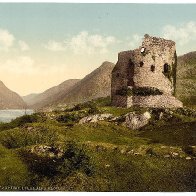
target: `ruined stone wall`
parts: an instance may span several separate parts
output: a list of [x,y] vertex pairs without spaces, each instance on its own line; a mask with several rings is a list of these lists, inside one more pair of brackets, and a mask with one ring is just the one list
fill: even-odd
[[117,96],[117,91],[123,89],[123,88],[127,88],[128,77],[127,72],[128,74],[128,68],[129,58],[133,56],[132,51],[126,51],[124,52],[120,52],[118,56],[118,60],[117,63],[114,68],[112,72],[111,90],[112,104],[118,106],[124,107],[125,104],[126,106],[126,97],[125,97],[118,95]]
[[[127,51],[119,53],[118,57],[118,61],[112,73],[112,88],[111,92],[112,100],[112,104],[116,106],[125,107],[130,107],[134,105],[139,105],[143,107],[147,106],[152,107],[158,106],[163,107],[163,106],[167,107],[181,107],[182,103],[173,97],[175,87],[176,59],[176,55],[175,42],[170,40],[166,40],[161,38],[151,37],[148,35],[144,35],[144,40],[142,44],[139,48],[132,51]],[[132,90],[138,88],[153,88],[156,90],[160,91],[162,96],[158,95],[140,96],[132,94]]]
[[139,96],[127,97],[127,106],[128,108],[134,106],[146,107],[163,108],[167,107],[168,108],[178,108],[183,107],[183,106],[182,102],[178,100],[178,99],[173,96],[165,94],[165,95],[147,96]]
[[[138,49],[134,50],[134,57],[133,61],[135,66],[134,75],[134,80],[135,86],[141,86],[139,87],[145,86],[154,87],[159,89],[165,93],[167,94],[171,94],[175,91],[174,90],[173,76],[168,77],[164,75],[164,65],[167,64],[171,70],[176,63],[175,54],[176,50],[175,49],[175,42],[153,37],[146,35],[143,42],[141,47]],[[142,48],[145,49],[143,53],[141,52]],[[172,72],[172,70],[169,71]],[[153,68],[154,70],[151,69]]]

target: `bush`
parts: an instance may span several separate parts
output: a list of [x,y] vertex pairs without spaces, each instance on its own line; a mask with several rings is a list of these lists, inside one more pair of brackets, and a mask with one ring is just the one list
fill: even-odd
[[196,148],[195,148],[191,146],[184,146],[183,149],[183,151],[189,155],[194,156],[196,156]]
[[100,112],[97,106],[95,105],[91,105],[88,112],[90,114],[95,114],[100,113]]
[[77,122],[77,121],[85,116],[86,116],[87,112],[88,111],[82,110],[80,111],[65,112],[65,113],[61,115],[56,118],[57,121],[62,123],[66,123],[67,125],[70,124]]
[[[42,156],[35,153],[29,153],[29,151],[22,150],[20,153],[24,160],[27,164],[30,170],[31,171],[39,176],[44,177],[54,178],[56,176],[61,176],[65,177],[68,176],[76,171],[80,171],[85,173],[87,175],[91,175],[93,171],[91,166],[90,163],[90,159],[82,148],[78,146],[73,142],[67,142],[64,147],[63,151],[63,155],[61,157],[55,156],[56,157],[46,156]],[[58,151],[58,147],[53,144],[50,148]]]
[[76,121],[79,119],[78,116],[77,116],[73,113],[66,113],[66,114],[58,116],[56,120],[59,122],[66,123],[68,123]]
[[41,122],[45,120],[46,119],[42,116],[40,115],[42,114],[34,113],[36,114],[29,115],[25,115],[17,118],[13,120],[9,123],[1,123],[0,126],[0,131],[11,129],[13,129],[13,128],[25,125],[26,123]]
[[119,90],[117,90],[116,94],[122,96],[134,96],[132,95],[139,96],[148,96],[153,95],[151,96],[160,95],[164,94],[158,89],[153,87],[134,87],[133,89],[125,88],[123,88]]
[[147,96],[154,95],[152,96],[156,95],[160,95],[164,94],[158,89],[153,87],[137,87],[139,88],[134,88],[133,90],[133,94],[137,96]]

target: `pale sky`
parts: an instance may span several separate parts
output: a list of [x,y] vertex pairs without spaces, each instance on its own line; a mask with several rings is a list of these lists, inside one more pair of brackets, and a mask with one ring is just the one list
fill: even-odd
[[125,50],[129,50],[138,47],[141,43],[143,35],[147,33],[154,36],[162,37],[176,41],[177,53],[179,55],[196,50],[196,4],[189,5],[181,4],[168,5],[156,4],[82,4],[51,4],[41,3],[26,4],[22,3],[16,4],[0,3],[0,79],[7,87],[21,95],[26,95],[32,93],[38,93],[43,91],[68,79],[81,78],[101,65],[103,61],[110,61],[116,63],[118,52]]

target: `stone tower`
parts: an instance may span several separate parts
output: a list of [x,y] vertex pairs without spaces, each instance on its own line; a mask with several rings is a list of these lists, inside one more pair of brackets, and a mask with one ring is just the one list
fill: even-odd
[[152,37],[148,35],[145,35],[142,45],[137,49],[128,51],[120,52],[118,55],[118,60],[112,72],[112,82],[111,91],[112,105],[119,107],[130,107],[136,105],[142,107],[164,107],[168,108],[177,107],[182,107],[182,103],[174,97],[175,92],[176,74],[177,58],[176,53],[175,42],[156,37]]

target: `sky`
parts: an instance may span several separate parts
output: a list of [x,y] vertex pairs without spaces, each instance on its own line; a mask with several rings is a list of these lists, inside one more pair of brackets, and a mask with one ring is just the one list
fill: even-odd
[[119,51],[129,50],[140,47],[144,34],[175,40],[176,44],[177,54],[180,55],[196,50],[196,4],[95,4],[79,4],[57,3],[0,3],[0,79],[7,87],[23,96],[32,93],[39,93],[68,79],[78,79],[82,78],[98,67],[105,61],[116,63]]

